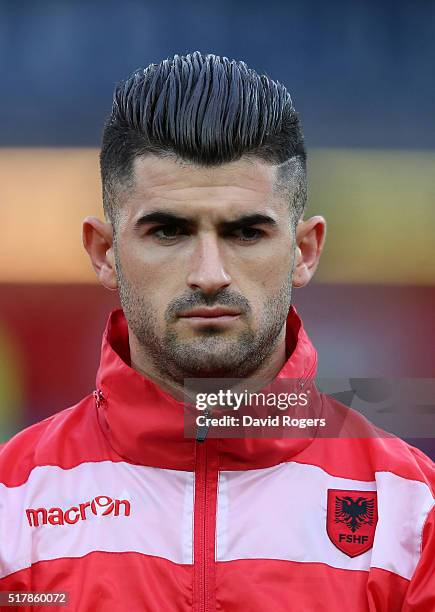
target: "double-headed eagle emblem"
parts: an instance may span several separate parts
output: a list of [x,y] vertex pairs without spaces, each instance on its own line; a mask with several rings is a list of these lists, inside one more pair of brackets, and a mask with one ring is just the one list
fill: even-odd
[[338,497],[337,495],[335,502],[335,523],[344,523],[354,534],[363,524],[371,525],[373,524],[375,500],[362,497],[358,497],[356,500],[349,496]]

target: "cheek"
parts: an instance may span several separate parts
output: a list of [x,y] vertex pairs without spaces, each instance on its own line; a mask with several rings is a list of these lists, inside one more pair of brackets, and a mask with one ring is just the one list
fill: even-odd
[[182,263],[179,258],[169,257],[163,262],[150,257],[141,249],[131,247],[123,249],[120,261],[122,268],[122,274],[129,286],[130,291],[135,297],[135,301],[141,309],[146,309],[152,316],[156,325],[161,331],[166,324],[165,317],[168,306],[174,298],[183,294],[185,290],[183,283]]
[[137,284],[155,288],[156,286],[161,292],[168,286],[174,287],[179,285],[186,275],[187,258],[184,252],[170,247],[156,248],[146,243],[127,241],[121,252],[121,262],[126,276]]
[[233,277],[237,290],[247,298],[251,306],[253,325],[258,325],[270,312],[272,307],[281,308],[283,302],[287,300],[291,285],[291,278],[292,254],[290,248],[287,244],[285,249],[272,246],[266,251],[260,254],[249,263],[245,261],[243,266],[239,268],[240,274],[239,278]]
[[289,279],[290,279],[293,255],[288,245],[284,248],[275,245],[271,245],[249,262],[245,262],[243,275],[251,287],[259,289],[268,294],[273,293],[276,288],[280,288]]

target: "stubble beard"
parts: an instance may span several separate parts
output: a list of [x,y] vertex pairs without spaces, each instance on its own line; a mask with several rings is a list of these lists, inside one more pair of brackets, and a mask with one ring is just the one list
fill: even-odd
[[179,298],[169,305],[165,318],[167,324],[165,332],[159,336],[157,314],[150,301],[138,294],[124,275],[119,261],[116,261],[116,269],[120,301],[130,329],[137,340],[144,359],[150,360],[159,374],[181,385],[186,378],[243,378],[254,374],[275,348],[286,321],[291,301],[291,276],[287,279],[276,293],[268,298],[264,306],[257,332],[249,326],[236,336],[228,337],[228,333],[216,326],[204,327],[196,337],[182,340],[174,329],[174,320],[171,314],[180,304],[192,306],[219,304],[233,306],[243,306],[243,312],[250,311],[249,302],[243,297],[225,290],[216,294],[211,298],[201,293]]

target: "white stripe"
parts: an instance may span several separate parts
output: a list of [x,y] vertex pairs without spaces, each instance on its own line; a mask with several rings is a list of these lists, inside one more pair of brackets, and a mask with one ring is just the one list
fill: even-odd
[[[265,469],[219,473],[216,558],[220,562],[235,559],[263,558],[325,563],[333,567],[354,570],[369,570],[371,566],[382,568],[408,578],[412,576],[419,558],[423,525],[433,503],[432,495],[424,483],[402,478],[388,472],[376,473],[376,483],[333,477],[318,467],[290,462]],[[123,552],[131,551],[162,557],[178,563],[192,564],[194,476],[191,472],[162,469],[107,461],[82,464],[69,470],[48,466],[34,468],[26,484],[10,488],[0,485],[0,577],[28,567],[35,562],[65,557],[80,557],[92,551]],[[347,557],[332,544],[326,533],[327,492],[328,488],[355,490],[377,490],[379,517],[373,550],[354,558]],[[73,525],[45,525],[35,528],[28,525],[25,508],[58,507],[65,509],[93,499],[100,494],[116,499],[129,499],[131,506],[131,516],[96,516],[87,511],[88,518]]]
[[[81,557],[92,551],[123,552],[131,551],[162,557],[177,563],[193,564],[192,532],[194,493],[194,474],[190,472],[139,466],[121,462],[105,462],[85,463],[68,470],[53,466],[35,467],[24,485],[16,487],[0,486],[0,578],[39,561],[68,557]],[[118,516],[97,516],[87,509],[86,514],[88,518],[71,525],[42,525],[38,527],[30,527],[25,513],[26,508],[59,507],[65,510],[102,495],[116,499],[129,499],[131,507],[131,516],[125,516],[122,510]]]
[[[422,526],[433,501],[429,488],[423,483],[406,479],[384,472],[376,474],[376,481],[370,482],[335,477],[315,466],[289,462],[268,468],[245,471],[220,472],[218,498],[216,560],[221,561],[260,558],[323,563],[336,568],[351,570],[369,570],[372,565],[393,572],[410,579],[418,560]],[[353,558],[349,557],[333,545],[326,532],[327,489],[342,489],[367,491],[378,490],[379,518],[373,549]]]
[[421,554],[422,532],[426,518],[434,503],[432,496],[427,486],[420,482],[406,479],[388,472],[378,472],[376,476],[378,491],[378,507],[379,517],[372,559],[372,566],[383,568],[396,573],[408,579],[412,577]]

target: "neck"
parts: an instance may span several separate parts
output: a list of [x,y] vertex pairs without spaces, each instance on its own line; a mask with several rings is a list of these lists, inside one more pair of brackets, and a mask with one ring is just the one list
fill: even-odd
[[[138,342],[129,329],[129,339],[131,366],[134,370],[151,380],[164,391],[179,401],[184,401],[186,397],[193,398],[195,393],[173,379],[159,372],[147,355],[144,355]],[[268,355],[257,369],[244,380],[245,385],[251,379],[259,379],[263,382],[268,382],[274,379],[281,369],[286,361],[286,328],[285,323],[272,352]]]

